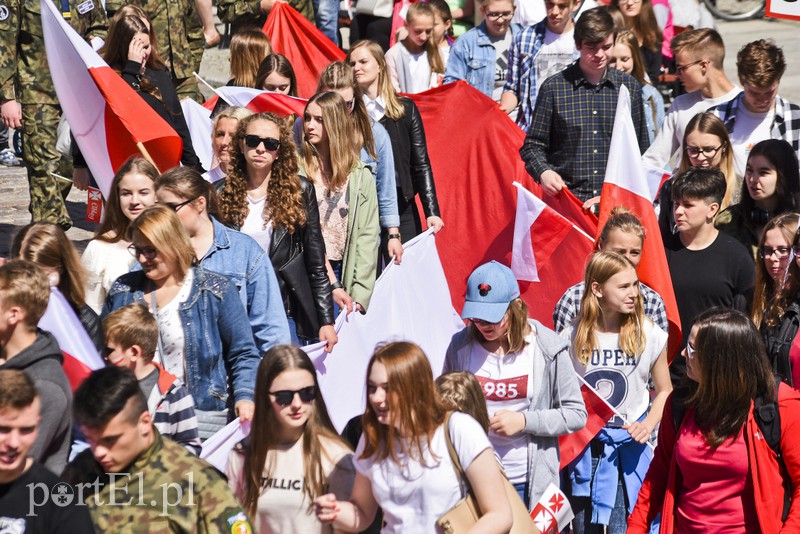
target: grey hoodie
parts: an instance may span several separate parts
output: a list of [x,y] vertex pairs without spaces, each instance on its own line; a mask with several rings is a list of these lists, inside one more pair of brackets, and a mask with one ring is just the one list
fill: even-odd
[[66,465],[71,441],[71,413],[72,393],[70,385],[62,367],[63,357],[57,341],[51,333],[37,329],[37,337],[33,343],[0,366],[0,369],[14,369],[24,371],[33,381],[40,397],[41,409],[41,419],[36,440],[30,454],[53,473],[60,474]]
[[[533,508],[551,482],[559,487],[559,459],[558,436],[581,430],[586,422],[587,414],[566,341],[537,321],[528,319],[539,350],[544,359],[543,372],[538,398],[532,400],[531,407],[525,414],[526,422],[525,431],[528,435],[528,464],[529,510]],[[468,370],[472,343],[478,343],[469,336],[469,328],[465,328],[454,335],[446,353],[443,372]]]

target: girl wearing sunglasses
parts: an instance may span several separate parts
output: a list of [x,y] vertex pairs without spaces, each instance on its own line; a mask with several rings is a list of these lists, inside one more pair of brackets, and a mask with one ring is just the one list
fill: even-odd
[[156,202],[154,183],[158,176],[158,171],[150,162],[140,157],[131,157],[120,168],[115,175],[110,188],[110,193],[104,207],[104,218],[83,253],[82,262],[87,274],[86,293],[85,297],[87,305],[98,314],[102,311],[108,291],[116,279],[132,269],[137,262],[129,253],[128,248],[130,244],[128,230],[131,223],[144,209]]
[[330,531],[314,515],[313,501],[329,491],[342,500],[349,496],[355,476],[352,452],[344,441],[337,435],[329,418],[325,403],[320,393],[315,370],[308,356],[296,346],[279,345],[267,352],[259,365],[256,386],[256,409],[249,437],[236,446],[230,454],[226,471],[229,485],[248,514],[254,521],[258,532],[267,533],[291,532],[315,534]]
[[325,262],[325,247],[320,228],[318,207],[314,187],[305,177],[299,176],[296,150],[287,121],[271,113],[260,113],[241,119],[232,145],[228,176],[216,184],[219,194],[219,220],[224,224],[249,235],[267,252],[277,276],[284,307],[289,321],[290,333],[296,341],[305,343],[318,339],[327,341],[326,350],[330,351],[338,340],[333,325],[333,303]]
[[319,208],[321,230],[325,243],[328,276],[333,290],[334,303],[349,313],[355,309],[364,313],[368,306],[376,278],[379,237],[378,203],[375,180],[370,169],[359,160],[360,143],[344,100],[338,93],[328,92],[315,95],[307,103],[304,114],[304,138],[302,149],[303,171],[314,184]]
[[170,373],[183,381],[195,402],[200,438],[205,440],[222,428],[237,415],[244,422],[252,419],[254,407],[253,401],[256,371],[260,357],[253,338],[252,330],[242,326],[248,324],[248,317],[234,284],[224,276],[196,266],[195,252],[178,216],[173,209],[161,204],[156,204],[145,209],[131,225],[131,252],[143,269],[119,277],[111,288],[102,315],[134,302],[144,303],[157,319],[159,331],[156,360]]
[[[366,379],[367,401],[363,418],[363,433],[354,454],[354,464],[357,472],[352,493],[347,502],[332,492],[317,498],[315,505],[318,518],[338,531],[361,532],[372,522],[379,506],[383,510],[384,533],[429,533],[437,531],[434,523],[462,498],[462,482],[456,473],[447,448],[444,425],[447,411],[436,390],[429,360],[420,347],[410,342],[393,342],[377,348],[368,365]],[[502,476],[485,431],[475,419],[465,413],[453,412],[448,422],[448,431],[457,455],[482,513],[474,528],[475,532],[494,533],[509,532],[512,525],[511,507],[503,487]]]
[[751,150],[747,160],[744,180],[741,187],[740,201],[719,214],[715,220],[715,226],[720,230],[729,234],[753,252],[755,258],[758,254],[757,243],[765,225],[774,216],[800,210],[800,174],[796,152],[788,142],[778,139],[769,139],[757,143]]
[[587,415],[566,342],[539,322],[528,318],[527,306],[519,295],[519,286],[510,268],[493,261],[477,268],[469,277],[462,318],[469,321],[469,326],[453,336],[446,353],[443,372],[466,371],[474,374],[480,383],[490,417],[489,438],[505,469],[506,474],[530,511],[551,483],[558,485],[559,459],[558,436],[583,429]]
[[226,227],[209,213],[217,211],[217,197],[212,185],[205,181],[199,172],[189,167],[177,167],[161,175],[156,182],[156,194],[159,202],[175,211],[188,235],[199,264],[204,269],[225,275],[234,283],[248,315],[259,353],[263,354],[273,346],[290,342],[289,330],[277,280],[269,257],[251,237]]
[[[800,383],[800,338],[798,334],[800,327],[800,233],[795,232],[791,244],[791,254],[787,256],[789,263],[785,281],[772,302],[768,304],[760,327],[765,341],[768,355],[773,369],[785,382],[797,388]],[[791,214],[786,217],[794,216],[796,222],[797,214]],[[773,259],[778,253],[773,253]]]
[[[667,398],[672,389],[666,354],[667,334],[644,315],[637,274],[633,264],[624,256],[615,252],[597,252],[591,258],[585,272],[585,287],[577,320],[560,333],[569,343],[575,371],[614,408],[615,414],[597,434],[583,452],[567,469],[569,485],[565,492],[569,496],[575,516],[573,531],[577,534],[602,531],[604,524],[609,534],[623,534],[626,530],[626,519],[636,502],[637,495],[652,458],[647,442],[659,421]],[[651,407],[648,383],[651,377],[655,388]]]

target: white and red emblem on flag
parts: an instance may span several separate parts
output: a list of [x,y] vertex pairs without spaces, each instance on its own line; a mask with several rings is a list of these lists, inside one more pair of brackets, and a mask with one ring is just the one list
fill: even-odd
[[47,308],[39,322],[38,327],[51,333],[57,340],[64,359],[62,366],[74,392],[83,380],[93,371],[105,366],[104,362],[75,313],[63,295],[56,287],[52,287]]
[[627,87],[621,85],[619,95],[604,182],[601,194],[599,214],[599,230],[603,227],[615,207],[620,206],[626,207],[639,218],[646,231],[640,265],[636,268],[640,281],[656,291],[663,299],[670,327],[667,356],[670,360],[676,354],[682,340],[679,314],[658,222],[652,203],[653,191],[639,153],[631,147],[638,147],[636,135],[630,112],[631,100]]
[[70,126],[71,131],[103,195],[107,198],[115,171],[131,156],[147,152],[159,170],[163,172],[179,164],[183,147],[181,139],[172,127],[167,124],[67,23],[52,1],[40,0],[43,31],[49,68],[60,104]]
[[574,517],[570,504],[567,498],[552,482],[547,488],[538,502],[530,514],[538,530],[543,534],[557,534],[569,525],[569,523]]
[[87,192],[87,204],[86,219],[88,222],[99,223],[102,221],[103,209],[103,204],[101,192],[99,189],[89,186]]

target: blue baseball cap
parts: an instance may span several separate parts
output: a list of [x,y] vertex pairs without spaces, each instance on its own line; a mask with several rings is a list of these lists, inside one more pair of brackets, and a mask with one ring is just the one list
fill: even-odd
[[496,261],[492,261],[477,267],[470,276],[467,283],[466,300],[461,315],[462,319],[479,319],[491,323],[496,323],[501,321],[508,308],[510,302],[520,296],[520,290],[516,279],[510,268]]

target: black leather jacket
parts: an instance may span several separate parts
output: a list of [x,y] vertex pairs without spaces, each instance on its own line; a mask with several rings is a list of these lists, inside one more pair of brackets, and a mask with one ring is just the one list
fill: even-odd
[[[332,292],[325,265],[325,246],[320,227],[318,206],[314,186],[305,177],[299,176],[306,208],[306,223],[298,227],[291,234],[285,227],[275,227],[273,233],[268,254],[277,277],[286,313],[295,320],[298,336],[311,339],[318,337],[320,327],[325,324],[333,324],[334,320]],[[222,189],[226,180],[222,179],[214,184],[218,192]],[[233,224],[226,225],[238,231],[239,227]]]
[[398,190],[407,203],[417,194],[419,194],[426,217],[435,216],[440,216],[434,181],[428,153],[423,123],[418,108],[411,99],[400,97],[406,113],[400,120],[394,120],[385,115],[379,122],[386,128],[392,143],[396,174],[396,179]]

